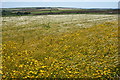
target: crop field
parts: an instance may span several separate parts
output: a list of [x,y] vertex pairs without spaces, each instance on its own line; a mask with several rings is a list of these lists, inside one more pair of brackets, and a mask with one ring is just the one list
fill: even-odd
[[5,17],[2,18],[2,65],[0,68],[2,76],[3,79],[14,78],[85,78],[83,79],[92,78],[107,79],[109,78],[115,80],[119,77],[118,62],[118,26],[117,15],[107,15],[79,14],[75,14],[71,15],[50,15],[28,16]]

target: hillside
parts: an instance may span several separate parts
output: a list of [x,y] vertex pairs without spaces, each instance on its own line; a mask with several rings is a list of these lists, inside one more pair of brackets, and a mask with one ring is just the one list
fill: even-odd
[[2,15],[5,16],[13,16],[28,15],[42,15],[57,14],[118,14],[118,9],[98,9],[100,8],[96,9],[98,8],[94,9],[85,9],[75,8],[71,8],[57,7],[30,7],[32,8],[29,7],[27,8],[3,8],[2,11]]

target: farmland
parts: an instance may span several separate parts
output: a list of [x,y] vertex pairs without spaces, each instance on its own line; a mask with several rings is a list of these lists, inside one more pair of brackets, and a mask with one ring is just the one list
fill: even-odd
[[6,16],[4,17],[9,16],[31,16],[35,15],[33,16],[38,15],[49,15],[47,14],[51,15],[55,15],[58,14],[56,15],[61,14],[59,15],[64,14],[62,15],[67,14],[117,14],[119,9],[94,9],[96,8],[91,9],[77,8],[72,8],[58,7],[27,7],[25,8],[2,8],[2,16]]
[[118,28],[117,15],[108,15],[78,14],[71,14],[67,15],[49,15],[27,16],[4,17],[3,16],[2,25],[3,25],[2,30],[2,68],[1,66],[3,78],[96,78],[105,79],[109,78],[113,79],[117,77],[119,77],[118,62]]

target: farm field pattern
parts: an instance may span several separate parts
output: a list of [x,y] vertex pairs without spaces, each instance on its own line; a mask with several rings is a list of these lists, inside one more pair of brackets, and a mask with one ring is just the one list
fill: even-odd
[[109,78],[113,79],[118,76],[119,71],[118,70],[118,26],[117,15],[106,15],[78,14],[74,14],[72,15],[51,15],[29,16],[25,16],[7,17],[3,17],[2,28],[2,68],[1,66],[2,71],[1,73],[3,78],[96,78],[105,79]]

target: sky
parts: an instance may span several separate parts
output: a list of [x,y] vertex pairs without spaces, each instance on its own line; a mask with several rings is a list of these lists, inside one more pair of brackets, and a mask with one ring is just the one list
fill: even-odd
[[119,0],[1,0],[2,2],[2,6],[0,6],[0,8],[9,8],[24,7],[68,7],[73,8],[71,7],[76,8],[118,8],[118,4]]
[[0,0],[3,2],[119,2],[119,0]]

